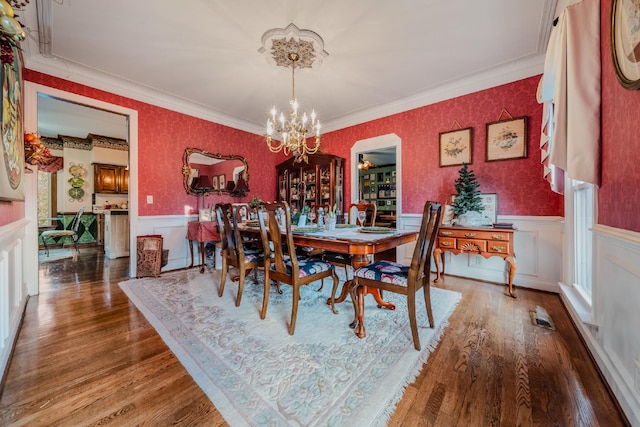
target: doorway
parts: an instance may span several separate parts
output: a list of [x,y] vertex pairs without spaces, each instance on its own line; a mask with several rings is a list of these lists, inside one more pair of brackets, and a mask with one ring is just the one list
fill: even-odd
[[396,134],[389,134],[363,140],[357,141],[351,149],[351,199],[350,203],[355,203],[359,201],[361,193],[360,172],[358,164],[362,155],[364,159],[368,159],[375,164],[395,164],[395,209],[397,220],[397,228],[401,228],[402,202],[402,173],[401,150],[401,140]]
[[[67,108],[82,108],[78,111],[104,114],[96,116],[105,119],[111,116],[116,116],[124,117],[128,124],[126,139],[129,143],[129,164],[137,166],[138,158],[138,120],[137,111],[128,108],[29,82],[25,82],[25,129],[32,132],[40,129],[39,115],[45,110],[39,109],[39,104],[55,100],[57,108],[59,114]],[[27,258],[29,265],[24,266],[27,282],[33,284],[29,288],[30,295],[38,293],[38,207],[38,195],[37,174],[27,174],[25,181],[26,190],[25,211],[25,216],[29,221],[27,228],[27,236],[33,236],[25,240],[26,251],[34,255]],[[134,167],[129,176],[129,209],[130,231],[129,244],[131,248],[135,248],[135,237],[137,233],[138,213],[138,178]],[[67,112],[67,121],[61,116],[55,119],[68,125],[79,120],[73,113]],[[136,259],[135,250],[130,253],[129,264],[130,275],[135,275],[135,267]],[[92,204],[91,194],[87,200],[82,201],[90,212]],[[63,130],[57,133],[65,134]],[[59,204],[58,209],[63,209]]]
[[[401,150],[401,139],[395,134],[389,134],[358,141],[351,148],[351,175],[350,203],[357,203],[361,198],[361,189],[366,187],[360,181],[360,170],[358,167],[361,157],[368,160],[372,163],[378,165],[390,165],[395,164],[394,189],[395,193],[395,197],[393,209],[395,219],[388,224],[395,226],[392,228],[404,229],[402,222],[402,173]],[[396,253],[391,255],[391,259],[389,254],[379,254],[382,258],[389,259],[401,260],[405,258],[405,251],[404,247],[400,247],[391,251]],[[381,200],[378,200],[376,195],[376,203],[380,204]]]

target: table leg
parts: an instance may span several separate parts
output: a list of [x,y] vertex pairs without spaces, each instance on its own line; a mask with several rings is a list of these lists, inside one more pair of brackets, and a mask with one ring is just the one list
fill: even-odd
[[357,318],[355,332],[358,338],[366,338],[366,332],[363,319],[364,317],[364,299],[368,291],[367,286],[358,286],[356,290],[357,296],[357,304],[358,308],[357,313]]
[[[354,255],[351,264],[354,270],[369,264],[368,256],[364,255]],[[340,303],[344,301],[352,286],[353,280],[347,280],[344,284],[341,290],[339,297],[335,299],[334,303]],[[380,306],[383,306],[393,310],[395,309],[395,305],[391,303],[388,303],[382,300],[380,293],[378,289],[373,289],[367,293],[374,294],[374,297]],[[331,298],[327,299],[327,304],[330,305],[330,299]]]
[[516,261],[515,256],[509,256],[505,258],[505,260],[510,265],[509,274],[508,291],[510,296],[516,299],[516,295],[513,291],[513,281],[516,273],[517,265]]
[[436,247],[435,249],[434,247],[433,255],[434,261],[436,268],[436,277],[434,281],[434,282],[438,282],[440,278],[441,264],[442,266],[442,275],[444,275],[444,253],[440,248]]
[[191,263],[189,267],[190,268],[192,268],[194,264],[194,260],[193,245],[193,240],[189,240],[190,251],[191,259]]
[[201,263],[200,273],[202,274],[204,273],[205,265],[205,249],[204,242],[199,242],[200,247],[202,264]]

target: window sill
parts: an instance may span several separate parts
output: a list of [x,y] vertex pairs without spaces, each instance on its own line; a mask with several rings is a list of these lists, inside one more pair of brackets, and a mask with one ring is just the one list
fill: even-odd
[[581,322],[587,325],[592,326],[597,328],[597,325],[594,313],[593,307],[585,302],[581,295],[576,290],[573,286],[570,286],[559,282],[561,294],[570,307],[567,307],[576,315],[577,315]]

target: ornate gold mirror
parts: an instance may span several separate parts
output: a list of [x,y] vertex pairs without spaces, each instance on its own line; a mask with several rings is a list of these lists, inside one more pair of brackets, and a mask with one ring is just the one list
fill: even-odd
[[212,153],[205,150],[194,148],[186,148],[183,157],[183,181],[185,190],[189,195],[214,194],[230,194],[234,196],[244,196],[249,190],[248,164],[244,157],[236,155],[227,155]]

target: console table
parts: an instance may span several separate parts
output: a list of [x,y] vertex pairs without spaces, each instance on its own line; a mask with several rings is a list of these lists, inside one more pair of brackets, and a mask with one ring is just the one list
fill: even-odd
[[187,238],[189,242],[191,258],[191,262],[190,269],[194,265],[193,242],[198,242],[200,246],[202,264],[200,269],[200,273],[204,273],[205,263],[205,256],[204,243],[209,241],[216,242],[222,241],[217,228],[217,222],[207,221],[200,222],[198,221],[187,222]]
[[440,277],[440,263],[442,263],[442,274],[444,274],[444,252],[447,251],[457,255],[462,252],[478,254],[486,258],[497,256],[505,260],[510,266],[509,272],[508,291],[511,297],[516,297],[513,291],[513,281],[517,267],[513,244],[514,242],[514,234],[518,229],[477,228],[448,226],[441,226],[439,229],[433,255],[436,267],[436,283]]

